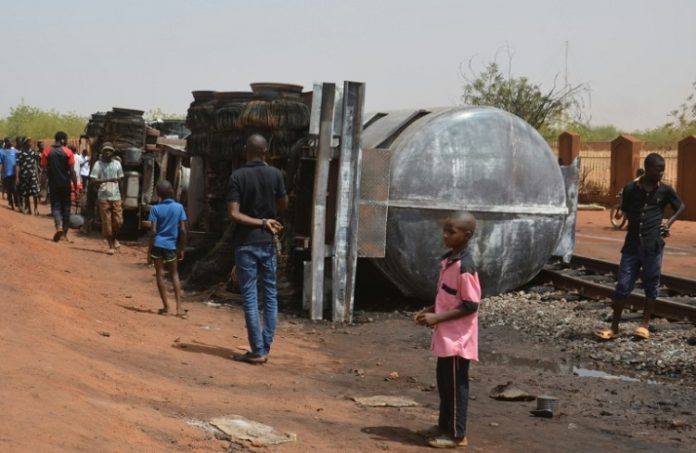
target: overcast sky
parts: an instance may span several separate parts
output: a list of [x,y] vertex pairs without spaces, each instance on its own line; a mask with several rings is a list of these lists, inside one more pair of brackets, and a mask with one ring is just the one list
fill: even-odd
[[499,63],[508,63],[506,45],[513,51],[512,71],[550,88],[556,75],[562,86],[566,73],[566,44],[568,40],[567,74],[570,84],[587,83],[591,90],[587,113],[593,125],[614,124],[626,130],[652,127],[666,122],[668,113],[686,98],[696,77],[696,0],[637,1],[489,0],[454,1],[422,0],[313,1],[171,0],[0,0],[2,67],[0,71],[0,116],[6,116],[10,108],[22,102],[38,107],[86,115],[116,106],[184,113],[192,99],[191,90],[210,89],[224,91],[247,90],[251,81],[297,82],[309,90],[314,81],[360,80],[367,83],[366,110],[382,110],[459,104],[463,81],[459,70],[472,61],[476,70],[497,56]]

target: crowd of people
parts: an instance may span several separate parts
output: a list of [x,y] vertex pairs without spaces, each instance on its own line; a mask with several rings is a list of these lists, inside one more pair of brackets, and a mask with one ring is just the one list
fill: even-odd
[[38,165],[40,153],[32,147],[33,143],[31,137],[18,137],[13,141],[7,136],[3,141],[3,145],[0,155],[0,162],[2,176],[3,198],[8,200],[10,209],[30,214],[38,215],[38,198],[40,190],[39,183],[39,169]]

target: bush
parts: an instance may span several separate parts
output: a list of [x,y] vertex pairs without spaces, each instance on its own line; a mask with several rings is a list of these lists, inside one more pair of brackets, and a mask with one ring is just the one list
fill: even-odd
[[8,137],[27,136],[38,139],[53,137],[56,132],[60,130],[65,131],[69,137],[78,137],[83,134],[87,123],[87,118],[78,115],[74,113],[59,113],[53,110],[45,111],[38,108],[23,104],[21,104],[10,109],[10,114],[7,118],[0,119],[0,137]]

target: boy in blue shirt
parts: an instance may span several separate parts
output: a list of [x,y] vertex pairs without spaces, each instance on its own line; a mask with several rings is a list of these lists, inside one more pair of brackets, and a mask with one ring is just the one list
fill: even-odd
[[148,253],[148,264],[154,263],[156,271],[156,282],[164,307],[157,312],[163,315],[171,314],[166,292],[163,270],[165,266],[171,277],[174,289],[176,305],[176,316],[182,318],[187,317],[181,306],[181,290],[177,262],[183,259],[187,233],[187,217],[183,206],[174,200],[173,189],[170,181],[162,180],[157,185],[157,192],[160,199],[160,203],[152,207],[149,214],[150,228],[150,237]]

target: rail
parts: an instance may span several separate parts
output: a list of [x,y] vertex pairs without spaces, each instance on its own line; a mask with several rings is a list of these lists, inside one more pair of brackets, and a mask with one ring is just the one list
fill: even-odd
[[[656,300],[654,315],[671,320],[678,321],[685,319],[696,323],[696,298],[690,297],[696,294],[696,280],[662,274],[661,282],[671,293],[679,293],[681,298],[691,299],[687,302],[675,301],[670,298],[660,297]],[[550,282],[556,287],[576,291],[580,294],[592,298],[613,298],[614,287],[598,283],[579,276],[568,275],[568,268],[558,269],[548,266],[537,275],[537,281]],[[618,271],[618,265],[610,262],[582,256],[574,255],[570,263],[572,269],[583,268],[594,273],[610,273],[615,275]],[[641,309],[645,306],[646,297],[634,291],[626,300],[626,306],[635,309]]]

